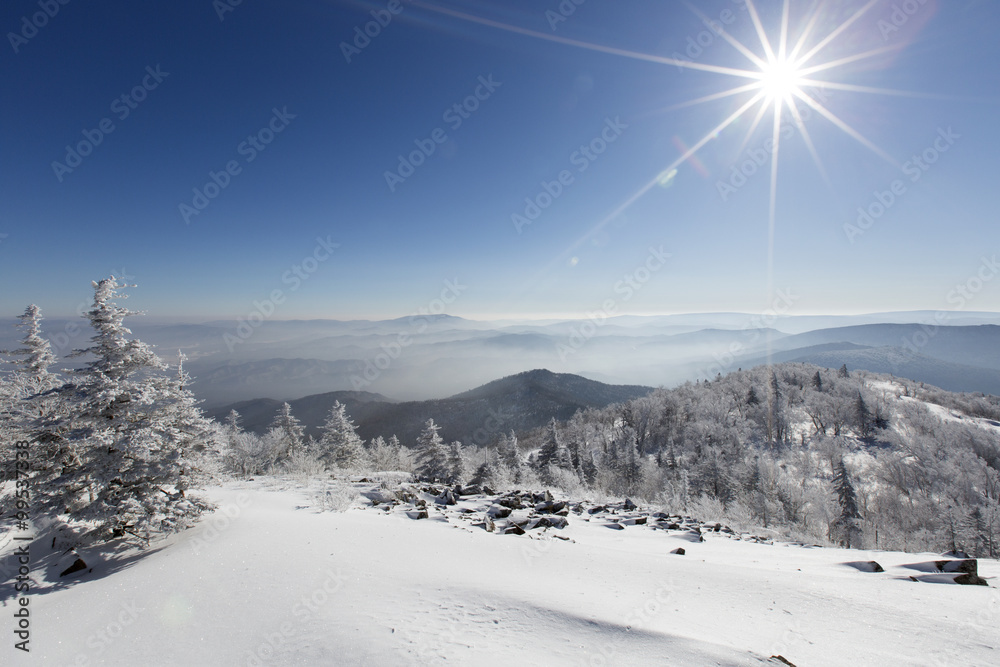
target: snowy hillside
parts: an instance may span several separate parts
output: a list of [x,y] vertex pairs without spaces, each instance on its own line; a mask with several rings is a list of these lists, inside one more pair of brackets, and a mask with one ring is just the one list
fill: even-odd
[[[64,665],[762,665],[778,654],[795,665],[998,664],[1000,595],[995,587],[1000,568],[997,561],[979,560],[980,574],[991,582],[989,587],[935,583],[955,576],[930,574],[926,566],[940,555],[875,552],[761,543],[707,530],[701,543],[690,532],[631,525],[612,530],[608,524],[624,521],[613,513],[568,512],[566,528],[535,528],[520,536],[484,530],[484,496],[463,497],[452,507],[427,502],[428,519],[414,520],[401,504],[389,511],[373,508],[367,496],[379,497],[378,485],[313,482],[306,488],[272,477],[211,488],[207,493],[220,507],[196,527],[155,543],[147,552],[81,552],[92,569],[60,580],[50,569],[31,597],[33,631],[30,656],[4,647],[4,665]],[[886,570],[876,574],[848,564],[874,560]],[[348,511],[326,511],[352,499]],[[5,614],[12,613],[9,590],[5,590]]]

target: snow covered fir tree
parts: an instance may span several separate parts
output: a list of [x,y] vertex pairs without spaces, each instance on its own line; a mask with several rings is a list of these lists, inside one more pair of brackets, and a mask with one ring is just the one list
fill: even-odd
[[167,365],[142,341],[131,338],[124,318],[137,314],[119,305],[124,287],[113,277],[94,283],[94,302],[85,316],[93,331],[90,346],[74,351],[72,356],[84,359],[86,364],[62,377],[48,372],[55,361],[47,342],[40,336],[40,310],[30,305],[22,319],[26,331],[24,346],[13,354],[22,358],[19,370],[4,382],[5,428],[33,445],[31,480],[35,512],[79,530],[82,541],[103,541],[127,536],[147,542],[153,533],[187,527],[210,506],[187,494],[188,488],[206,482],[218,453],[216,426],[199,412],[180,361],[174,375],[169,374]]

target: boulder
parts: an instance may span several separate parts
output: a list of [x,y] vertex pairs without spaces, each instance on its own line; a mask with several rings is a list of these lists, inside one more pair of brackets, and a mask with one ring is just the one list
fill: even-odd
[[442,505],[446,505],[451,506],[457,504],[457,499],[454,493],[451,489],[445,489],[439,496],[435,497],[435,503]]
[[508,507],[503,506],[499,504],[493,504],[487,511],[490,515],[496,518],[505,518],[511,515],[512,509]]
[[632,501],[627,497],[624,502],[623,507],[626,511],[632,511],[638,509],[638,506]]
[[485,530],[488,532],[495,532],[496,526],[494,521],[491,515],[488,512],[484,517]]
[[969,558],[970,559],[962,559],[939,561],[934,562],[941,572],[952,573],[960,573],[955,577],[954,582],[963,585],[975,585],[988,586],[986,580],[978,576],[978,560]]
[[515,524],[507,526],[503,534],[525,535],[525,530],[519,526]]
[[671,554],[681,555],[685,555],[685,549],[682,547],[678,547],[670,551]]
[[88,567],[84,560],[76,554],[71,552],[68,555],[73,559],[69,566],[62,571],[59,575],[59,577],[64,577],[87,569]]
[[875,561],[856,561],[846,563],[846,564],[862,572],[875,573],[880,573],[885,571],[880,564]]
[[425,509],[419,509],[417,510],[407,511],[406,513],[408,517],[415,520],[424,519],[428,519],[428,511]]
[[615,522],[613,522],[606,524],[606,526],[611,529],[618,530],[624,530],[624,526],[619,523]]

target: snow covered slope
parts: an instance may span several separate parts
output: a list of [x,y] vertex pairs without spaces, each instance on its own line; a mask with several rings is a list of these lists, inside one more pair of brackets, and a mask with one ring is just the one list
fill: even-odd
[[[570,513],[565,529],[530,530],[526,535],[498,535],[476,526],[483,514],[469,511],[462,519],[463,500],[446,514],[431,503],[428,520],[412,520],[405,512],[366,508],[363,496],[346,512],[322,511],[337,499],[332,487],[293,488],[288,482],[262,478],[208,490],[220,509],[195,528],[157,543],[144,553],[82,554],[94,570],[76,579],[43,581],[33,594],[31,655],[12,649],[10,584],[4,585],[6,645],[1,649],[4,665],[583,665],[760,665],[779,654],[795,665],[1000,665],[1000,591],[995,587],[1000,563],[980,560],[980,575],[990,579],[990,587],[935,584],[919,565],[940,557],[933,554],[878,553],[752,542],[710,532],[701,543],[679,534],[638,525],[612,531],[604,521]],[[887,571],[871,574],[846,563],[877,560]],[[682,546],[686,555],[669,553]]]

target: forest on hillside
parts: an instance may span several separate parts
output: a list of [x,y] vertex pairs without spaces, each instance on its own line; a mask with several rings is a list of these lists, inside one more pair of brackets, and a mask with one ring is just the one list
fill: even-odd
[[155,533],[185,528],[210,507],[191,489],[225,478],[270,474],[342,478],[379,471],[402,471],[424,480],[503,489],[544,487],[593,498],[627,497],[661,505],[665,509],[788,538],[853,547],[904,550],[964,550],[976,556],[997,557],[1000,546],[1000,399],[994,396],[951,393],[903,379],[842,368],[835,370],[794,363],[761,366],[667,389],[602,408],[582,409],[568,419],[526,432],[509,432],[485,446],[443,441],[432,418],[413,442],[401,442],[391,432],[363,441],[344,405],[335,402],[317,436],[308,435],[286,402],[262,435],[243,429],[235,411],[222,424],[206,418],[199,409],[181,359],[171,368],[123,324],[132,312],[118,305],[124,287],[112,278],[95,283],[95,301],[85,317],[93,330],[91,345],[74,353],[88,361],[82,368],[63,374],[50,370],[58,361],[41,329],[41,310],[32,304],[21,317],[22,347],[6,353],[13,368],[0,379],[0,443],[6,492],[0,498],[3,521],[19,521],[30,504],[34,516],[69,527],[82,540],[103,541],[124,537],[146,542]]

